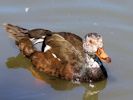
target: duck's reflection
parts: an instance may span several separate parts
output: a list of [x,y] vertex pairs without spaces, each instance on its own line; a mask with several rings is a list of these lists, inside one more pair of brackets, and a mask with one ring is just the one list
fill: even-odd
[[50,85],[51,85],[52,88],[56,90],[71,90],[76,87],[82,86],[85,87],[85,91],[83,95],[83,100],[98,100],[98,95],[102,89],[103,90],[105,88],[107,81],[105,81],[107,80],[96,83],[90,83],[74,84],[73,82],[69,81],[62,80],[58,78],[52,77],[49,76],[44,73],[37,70],[33,67],[29,59],[25,58],[22,54],[17,55],[19,56],[13,57],[8,58],[7,62],[6,63],[8,68],[12,68],[14,69],[19,68],[23,68],[30,71],[35,78],[39,79],[44,81]]

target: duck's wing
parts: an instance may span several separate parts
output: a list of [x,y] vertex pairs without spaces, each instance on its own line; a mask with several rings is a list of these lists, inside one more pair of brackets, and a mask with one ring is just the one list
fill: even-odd
[[[53,34],[45,38],[45,44],[51,48],[44,51],[46,52],[37,51],[34,46],[33,42],[30,40],[29,36],[30,35],[26,33],[30,31],[29,30],[16,26],[9,24],[8,23],[5,27],[7,31],[8,32],[9,32],[12,37],[18,42],[18,46],[21,52],[32,61],[33,65],[41,70],[45,71],[44,72],[49,74],[55,76],[67,79],[72,79],[75,73],[79,73],[80,70],[82,66],[83,62],[83,57],[81,51],[78,49],[77,49],[75,45],[74,46],[72,41],[71,43],[69,38],[68,40],[64,38],[66,35],[64,37],[58,34]],[[32,33],[36,32],[34,31],[30,32]]]
[[58,34],[65,38],[65,40],[66,40],[70,43],[78,50],[82,53],[83,56],[83,42],[82,38],[75,34],[70,32],[54,32],[52,33]]
[[[48,30],[45,29],[31,29],[31,30],[26,29],[12,24],[4,24],[4,27],[6,31],[8,32],[10,37],[16,41],[17,44],[25,44],[27,48],[30,45],[31,47],[32,43],[33,43],[34,46],[34,49],[39,47],[35,47],[35,45],[34,44],[39,43],[39,42],[42,43],[44,39],[46,36],[50,36],[52,34],[52,32]],[[21,45],[19,48],[20,50],[23,51],[23,48],[25,47],[24,45]],[[23,43],[25,41],[25,43]],[[27,43],[27,45],[25,43]],[[43,46],[42,49],[43,49]],[[32,40],[30,41],[30,40]],[[31,43],[31,42],[33,42]],[[28,51],[28,50],[27,50]]]
[[79,51],[79,50],[75,48],[76,47],[60,35],[58,34],[53,34],[53,35],[47,38],[46,38],[45,42],[47,46],[48,44],[51,48],[52,52],[63,60],[68,61],[73,58],[74,59],[73,57],[75,57],[75,59],[81,59],[79,58],[83,56],[81,56],[81,51]]
[[82,66],[83,62],[83,58],[81,52],[74,47],[71,43],[64,39],[61,35],[57,34],[53,34],[52,36],[46,38],[45,42],[46,44],[46,48],[44,49],[46,49],[48,45],[49,49],[45,50],[44,54],[43,52],[39,52],[35,54],[33,54],[32,59],[33,64],[39,69],[43,71],[48,74],[59,77],[71,80],[73,77],[75,73],[79,73],[80,70]]
[[9,24],[5,24],[5,28],[8,33],[9,33],[10,37],[11,37],[17,41],[21,40],[23,38],[29,38],[34,41],[31,42],[38,43],[36,42],[40,41],[42,42],[44,37],[49,36],[51,36],[53,34],[57,34],[61,35],[64,39],[71,43],[75,48],[81,52],[82,52],[82,56],[83,54],[83,49],[82,44],[83,46],[82,38],[75,34],[70,32],[51,32],[50,30],[44,29],[33,29],[29,30],[15,25]]
[[[37,43],[40,39],[41,41],[43,37],[51,36],[53,34],[57,34],[61,36],[67,41],[71,43],[75,48],[81,52],[82,52],[82,56],[83,54],[83,45],[82,38],[75,34],[70,32],[52,32],[48,30],[44,29],[32,29],[34,30],[30,30],[28,33],[28,34],[31,39],[34,38],[36,42],[34,43]],[[43,51],[43,48],[42,49]]]

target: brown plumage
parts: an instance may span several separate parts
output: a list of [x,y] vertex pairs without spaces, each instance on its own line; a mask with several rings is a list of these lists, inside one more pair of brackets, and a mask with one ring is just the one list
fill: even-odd
[[74,46],[64,39],[64,38],[57,34],[53,34],[52,36],[47,38],[46,40],[46,44],[50,46],[51,48],[51,49],[44,53],[42,52],[35,52],[31,57],[33,65],[37,66],[37,68],[44,72],[53,76],[59,77],[63,78],[67,80],[72,80],[74,71],[78,71],[79,70],[75,68],[80,68],[81,65],[83,61],[82,61],[83,59],[81,55],[80,51],[76,50]]
[[[104,51],[103,46],[102,39],[100,35],[96,33],[93,33],[87,34],[84,41],[78,36],[72,33],[66,32],[54,32],[44,29],[34,29],[30,30],[19,27],[14,25],[8,24],[6,24],[5,27],[6,30],[10,35],[16,42],[20,50],[26,57],[30,59],[32,63],[37,69],[46,73],[52,76],[53,76],[68,80],[82,81],[86,82],[99,81],[107,78],[107,73],[101,61],[102,60],[103,60],[109,63],[111,60],[108,56]],[[43,40],[42,51],[38,51],[38,49],[34,46],[37,44],[34,44],[33,40],[36,41],[40,39]],[[49,46],[49,49],[47,49],[47,46]],[[96,42],[95,43],[95,44],[92,43]]]
[[[82,63],[83,58],[82,57],[82,53],[79,51],[82,51],[82,39],[79,37],[71,33],[61,32],[57,32],[49,33],[52,31],[37,29],[29,30],[23,29],[26,31],[22,31],[18,26],[10,25],[12,24],[7,24],[6,27],[6,31],[10,33],[10,34],[17,42],[19,48],[22,53],[26,56],[30,58],[34,66],[41,71],[43,71],[48,74],[53,76],[60,77],[60,78],[68,80],[72,80],[74,71],[79,71],[79,69]],[[49,37],[47,37],[45,41],[47,45],[49,45],[52,49],[44,53],[44,52],[37,51],[34,47],[32,43],[28,37],[35,38],[33,37],[39,38],[43,35],[47,35],[44,33],[47,32]],[[57,57],[56,59],[52,54],[56,55]],[[77,38],[73,38],[74,35]],[[26,34],[29,32],[31,34]],[[35,36],[39,33],[39,35]],[[77,42],[72,42],[75,41]],[[19,36],[20,35],[22,36]]]

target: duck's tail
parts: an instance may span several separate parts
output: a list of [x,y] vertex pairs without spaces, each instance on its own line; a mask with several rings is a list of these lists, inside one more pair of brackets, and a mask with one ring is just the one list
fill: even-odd
[[32,43],[28,37],[28,34],[27,34],[29,30],[27,29],[22,28],[11,24],[5,24],[4,27],[5,25],[5,29],[9,34],[9,36],[15,40],[17,45],[22,53],[26,56],[30,57],[35,51],[35,48],[34,48]]
[[16,41],[18,41],[22,39],[27,37],[27,34],[26,33],[30,30],[22,28],[11,24],[4,24],[5,30],[10,34],[8,35]]

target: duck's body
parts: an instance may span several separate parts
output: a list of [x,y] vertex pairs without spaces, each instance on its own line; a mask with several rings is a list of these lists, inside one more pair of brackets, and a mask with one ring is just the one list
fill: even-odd
[[[93,48],[88,50],[88,47],[91,48],[89,44],[87,43],[86,43],[88,40],[83,41],[80,37],[72,33],[64,32],[52,32],[48,30],[40,29],[29,30],[21,28],[20,27],[9,24],[7,24],[6,27],[7,32],[8,32],[14,37],[17,42],[19,48],[23,53],[25,55],[32,61],[33,65],[41,71],[42,71],[50,75],[62,78],[62,79],[79,81],[86,82],[99,81],[107,78],[107,73],[102,63],[99,58],[99,56],[103,55],[101,51],[100,53],[102,54],[98,54],[99,53],[98,46],[102,45],[100,44],[99,43],[96,49],[93,53]],[[41,50],[42,51],[38,51],[38,49],[34,47],[37,46],[40,41],[42,43]],[[94,39],[95,38],[100,38],[100,35],[91,33]],[[104,60],[110,62],[110,58],[109,57],[104,55]],[[87,39],[90,34],[86,36],[86,40]],[[89,40],[90,44],[91,43],[94,42]],[[95,52],[97,52],[98,55],[97,56]]]

